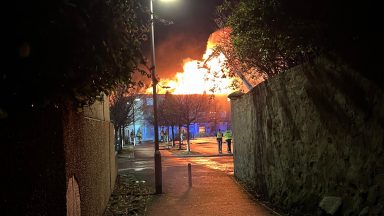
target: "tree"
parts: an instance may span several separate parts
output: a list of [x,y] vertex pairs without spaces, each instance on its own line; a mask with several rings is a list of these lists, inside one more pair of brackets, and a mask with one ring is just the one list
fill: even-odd
[[371,70],[379,68],[378,60],[383,56],[372,53],[382,53],[378,45],[381,44],[380,34],[377,28],[367,28],[367,23],[373,26],[378,26],[382,17],[378,5],[370,1],[362,3],[358,2],[329,1],[279,0],[266,1],[260,0],[239,0],[237,1],[227,1],[218,8],[218,23],[231,28],[231,40],[233,44],[235,53],[241,62],[269,76],[273,76],[301,63],[306,62],[321,55],[328,55],[340,57],[349,64],[363,71],[368,76],[373,74]]
[[110,102],[110,117],[115,129],[115,134],[119,141],[119,145],[121,148],[124,137],[125,137],[124,130],[125,127],[130,124],[134,121],[135,115],[133,111],[135,105],[135,101],[138,97],[134,90],[132,86],[130,87],[124,84],[119,84],[112,93],[109,98]]
[[211,135],[213,135],[212,132],[216,132],[218,128],[218,124],[220,121],[220,114],[217,103],[216,99],[213,97],[209,99],[209,120],[211,123],[210,132],[211,130]]
[[7,58],[3,67],[9,69],[0,71],[0,109],[2,113],[15,111],[19,108],[52,106],[59,107],[67,100],[73,101],[79,105],[91,104],[101,92],[108,94],[119,83],[131,83],[133,73],[142,59],[141,50],[141,43],[145,38],[150,22],[147,7],[142,5],[142,1],[130,0],[112,0],[108,1],[98,0],[82,0],[73,2],[64,0],[52,1],[37,0],[37,1],[18,0],[6,2],[4,7],[9,11],[8,23],[2,28],[8,45],[5,51]]
[[172,137],[172,144],[173,148],[175,146],[175,142],[174,129],[176,125],[181,125],[180,118],[180,114],[181,116],[179,105],[178,105],[174,95],[173,95],[168,92],[164,95],[164,100],[162,100],[159,104],[159,109],[158,107],[159,115],[159,123],[162,125],[171,127]]
[[208,97],[206,94],[200,95],[195,94],[193,95],[177,95],[176,99],[180,112],[181,121],[186,125],[187,131],[187,151],[190,152],[190,133],[189,128],[190,124],[197,120],[199,118],[203,116],[204,110],[205,112],[207,107],[208,101]]
[[[183,124],[181,117],[180,109],[179,104],[176,98],[179,97],[168,92],[166,92],[166,94],[159,98],[158,109],[158,121],[159,125],[164,126],[169,126],[171,127],[172,137],[172,146],[175,146],[175,142],[174,131],[175,126],[179,126],[179,131],[181,130],[180,129]],[[153,107],[147,106],[149,107],[143,108],[145,109],[144,114],[145,112],[145,119],[148,123],[153,125]],[[181,144],[180,142],[179,148],[181,149]]]
[[[226,76],[233,77],[238,77],[246,87],[250,90],[256,85],[261,82],[269,76],[267,74],[257,70],[256,68],[250,65],[243,63],[237,55],[235,51],[234,47],[231,41],[231,33],[232,31],[230,27],[224,27],[219,30],[215,32],[215,46],[213,47],[213,51],[209,56],[203,63],[203,67],[207,69],[212,80],[214,80],[222,78],[222,73]],[[221,73],[217,73],[217,71],[213,71],[209,66],[209,62],[213,58],[219,58],[224,59],[224,68]],[[241,84],[236,78],[233,82],[231,87],[238,90]],[[215,87],[210,91],[215,92]]]
[[281,10],[281,5],[279,0],[269,1],[264,1],[258,0],[254,1],[248,0],[242,0],[237,3],[233,4],[227,1],[218,9],[219,14],[223,15],[225,20],[225,25],[230,26],[232,30],[231,35],[231,43],[233,43],[235,54],[241,61],[249,67],[253,67],[267,76],[267,77],[275,75],[289,68],[298,64],[299,59],[316,51],[316,48],[312,48],[303,43],[299,44],[295,43],[301,38],[292,38],[292,35],[284,34],[292,25],[293,20],[286,18]]

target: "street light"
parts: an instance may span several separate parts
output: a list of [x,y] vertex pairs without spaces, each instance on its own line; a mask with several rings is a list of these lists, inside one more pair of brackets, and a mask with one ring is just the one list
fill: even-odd
[[154,119],[154,131],[155,151],[154,155],[155,165],[155,186],[156,194],[161,194],[162,192],[162,175],[161,158],[161,154],[159,149],[158,130],[158,126],[157,105],[157,93],[156,89],[157,81],[155,76],[156,72],[155,50],[154,35],[154,19],[153,0],[150,0],[151,33],[152,62],[151,73],[152,79],[153,93],[153,97]]
[[[152,64],[151,71],[153,90],[153,101],[154,113],[154,117],[155,149],[155,153],[154,157],[155,161],[155,184],[156,194],[161,194],[162,192],[162,175],[161,158],[161,154],[159,148],[158,126],[157,105],[157,93],[156,89],[157,81],[155,76],[156,74],[156,67],[155,52],[154,31],[154,16],[153,1],[155,0],[150,0],[150,4],[151,30],[151,37],[152,59]],[[178,0],[159,0],[163,2],[169,2],[176,1]]]

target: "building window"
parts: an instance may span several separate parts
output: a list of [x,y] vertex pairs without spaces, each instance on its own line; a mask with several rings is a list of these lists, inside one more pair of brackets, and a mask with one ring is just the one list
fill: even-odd
[[146,98],[146,105],[149,106],[153,106],[153,98]]

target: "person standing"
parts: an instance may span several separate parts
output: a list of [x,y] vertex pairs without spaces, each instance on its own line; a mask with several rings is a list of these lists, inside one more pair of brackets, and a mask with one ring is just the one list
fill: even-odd
[[231,146],[232,134],[230,130],[228,128],[224,133],[224,140],[226,141],[227,145],[227,153],[231,153]]
[[219,129],[216,134],[216,137],[218,145],[218,150],[219,154],[222,154],[222,140],[223,134],[220,129]]
[[164,132],[163,128],[161,128],[160,137],[160,141],[163,142],[164,142]]
[[181,129],[180,134],[180,138],[181,144],[183,144],[184,136],[184,129]]
[[142,133],[140,129],[140,127],[137,132],[137,137],[140,145],[142,142]]
[[131,144],[134,144],[134,139],[135,135],[134,134],[134,130],[131,130],[130,134]]
[[168,126],[165,131],[165,139],[168,144],[169,142],[169,131]]

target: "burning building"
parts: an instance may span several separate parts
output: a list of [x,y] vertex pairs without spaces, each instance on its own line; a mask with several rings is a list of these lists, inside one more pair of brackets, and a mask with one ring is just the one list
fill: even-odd
[[[255,83],[250,84],[246,79],[238,74],[238,77],[228,66],[228,60],[226,55],[215,48],[217,44],[228,42],[230,29],[222,29],[211,34],[208,40],[205,53],[200,60],[184,59],[182,72],[177,72],[172,79],[161,79],[158,84],[158,88],[159,118],[159,131],[161,131],[161,127],[165,128],[174,125],[176,135],[180,130],[179,126],[189,127],[190,137],[215,135],[214,134],[217,129],[225,130],[230,124],[230,104],[226,96],[235,91],[242,90],[247,91]],[[153,139],[154,131],[151,121],[153,114],[152,87],[149,87],[141,97],[140,107],[142,114],[137,120],[134,126],[129,126],[129,130],[139,129],[143,135],[143,140],[149,140]],[[167,94],[173,96],[174,100],[178,101],[177,109],[172,111],[172,114],[179,113],[178,121],[183,117],[184,121],[174,122],[169,122],[170,116],[166,117],[164,121],[161,112],[162,108],[161,105],[166,99]],[[199,99],[199,95],[205,95],[204,108],[195,113],[191,117],[191,113],[183,113],[188,111]],[[182,102],[182,98],[190,97],[188,102]],[[206,95],[211,94],[211,96]]]

